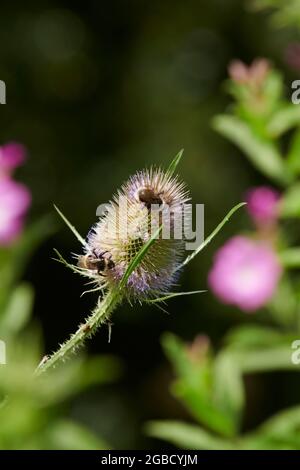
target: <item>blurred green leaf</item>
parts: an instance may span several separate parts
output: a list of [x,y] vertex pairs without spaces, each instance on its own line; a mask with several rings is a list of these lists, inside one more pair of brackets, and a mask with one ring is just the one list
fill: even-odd
[[69,397],[74,395],[87,388],[97,384],[109,383],[119,378],[122,370],[121,363],[116,357],[102,355],[89,357],[83,356],[68,362],[62,367],[54,368],[49,370],[48,374],[41,375],[38,379],[41,400],[46,403],[56,402],[64,400]]
[[[287,163],[290,169],[294,174],[299,175],[300,173],[300,130],[297,130],[294,134],[292,138],[290,147],[287,156]],[[299,106],[295,106],[299,109],[300,110]]]
[[291,361],[291,342],[290,344],[274,347],[271,346],[255,350],[244,351],[240,350],[235,352],[235,358],[237,366],[244,373],[249,373],[270,371],[279,370],[291,370],[300,371]]
[[206,390],[204,384],[199,384],[197,388],[183,380],[178,379],[171,387],[171,390],[176,397],[183,403],[193,417],[199,422],[205,425],[212,430],[225,436],[232,436],[236,434],[237,424],[235,417],[233,418],[232,413],[228,413],[228,407],[226,410],[222,408],[214,396],[212,388],[210,390]]
[[300,8],[299,4],[297,0],[254,0],[252,6],[254,8],[258,10],[268,8],[272,8],[271,13],[271,22],[275,27],[280,28],[290,26],[294,26],[300,28]]
[[282,342],[282,337],[281,333],[273,328],[251,324],[247,324],[235,328],[229,332],[226,336],[226,346],[230,348],[230,350],[235,349],[245,349],[271,346],[278,343]]
[[288,189],[282,197],[281,199],[280,206],[280,213],[282,217],[300,217],[300,183],[297,183],[288,188]]
[[279,183],[284,185],[288,183],[291,179],[280,153],[275,144],[270,140],[264,139],[254,134],[250,126],[235,116],[225,115],[220,115],[214,118],[213,123],[214,129],[237,145],[248,157],[254,166],[266,176]]
[[[178,377],[176,381],[172,384],[171,390],[177,398],[183,402],[195,419],[205,424],[213,430],[229,436],[235,434],[236,428],[236,421],[235,417],[220,406],[214,396],[214,379],[213,366],[211,356],[206,349],[205,338],[199,338],[196,347],[196,351],[193,351],[193,344],[188,347],[175,336],[171,334],[165,334],[162,339],[162,343],[167,356],[172,363]],[[203,342],[203,347],[200,343]]]
[[295,450],[299,449],[299,444],[297,444],[298,439],[292,438],[289,436],[274,439],[259,433],[254,433],[252,434],[240,439],[240,449],[243,450]]
[[241,441],[243,449],[300,449],[300,407],[296,406],[286,410],[281,411],[270,418],[261,425],[254,431],[244,436]]
[[236,365],[242,373],[246,373],[261,372],[269,370],[297,370],[291,359],[291,355],[292,351],[291,346],[292,342],[297,338],[297,332],[290,334],[282,333],[274,329],[262,326],[250,325],[243,325],[231,331],[226,338],[226,350],[228,350],[233,354]]
[[270,418],[260,426],[259,431],[262,433],[272,436],[277,436],[282,437],[287,435],[296,431],[298,432],[298,436],[299,444],[300,445],[300,406],[296,406],[289,409],[280,412]]
[[151,436],[165,440],[172,443],[180,448],[198,450],[196,449],[217,450],[225,449],[226,450],[237,448],[231,442],[213,435],[202,428],[194,425],[178,421],[153,421],[148,423],[145,428],[147,433]]
[[292,104],[287,104],[276,112],[269,121],[268,126],[268,131],[272,137],[272,138],[276,138],[280,136],[287,131],[292,128],[300,125],[300,107]]
[[[287,274],[284,274],[281,279],[273,296],[271,300],[268,305],[268,308],[272,316],[276,321],[280,325],[289,328],[296,323],[297,317],[297,313],[298,301],[295,289],[295,287],[289,278]],[[282,264],[286,267],[288,266],[284,261],[281,254],[279,254],[280,260]],[[291,254],[288,255],[285,251],[285,257],[288,258]],[[295,262],[295,257],[293,257],[293,262]]]
[[23,283],[15,288],[10,297],[7,307],[2,316],[0,316],[0,329],[2,337],[6,337],[8,335],[13,335],[21,331],[26,325],[29,321],[31,314],[33,305],[34,293],[32,288],[28,283]]
[[71,421],[61,420],[53,423],[46,431],[45,440],[48,448],[56,450],[96,450],[109,449],[109,445],[82,426]]
[[241,421],[243,409],[245,402],[244,386],[241,372],[237,366],[234,355],[229,351],[221,351],[217,356],[214,363],[214,398],[216,401],[218,408],[223,411],[223,413],[229,417],[231,423],[233,423],[235,432],[238,431]]

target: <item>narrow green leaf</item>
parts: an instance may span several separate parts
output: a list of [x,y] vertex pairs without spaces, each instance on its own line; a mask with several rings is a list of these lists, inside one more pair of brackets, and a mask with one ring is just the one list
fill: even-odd
[[162,229],[162,224],[154,233],[145,245],[142,246],[142,247],[129,264],[123,276],[119,285],[120,290],[124,288],[128,280],[128,279],[132,273],[140,263],[148,251],[159,235]]
[[147,300],[147,303],[152,303],[163,302],[172,298],[175,297],[189,295],[197,294],[207,292],[206,290],[196,290],[198,291],[182,292],[174,293],[170,293],[164,296],[153,299],[151,299]]
[[276,112],[272,117],[268,124],[268,130],[272,136],[272,137],[276,138],[286,132],[291,128],[300,125],[300,110],[299,106],[296,106],[292,104],[288,104],[287,106],[283,107]]
[[170,164],[167,170],[167,173],[171,176],[173,175],[182,157],[184,150],[185,149],[181,149],[178,153],[174,158]]
[[81,244],[85,246],[86,244],[85,240],[84,239],[75,228],[68,220],[64,215],[58,208],[55,204],[54,207],[57,212],[62,219],[73,233],[77,239]]
[[246,204],[245,202],[242,202],[233,207],[224,218],[213,231],[193,253],[187,257],[177,270],[180,269],[186,265],[198,254],[206,247],[219,232],[223,227],[230,219],[235,212]]

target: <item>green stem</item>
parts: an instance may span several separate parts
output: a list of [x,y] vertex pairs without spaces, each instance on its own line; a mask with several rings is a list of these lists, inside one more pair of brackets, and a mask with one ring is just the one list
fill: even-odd
[[71,335],[67,341],[63,343],[57,351],[50,356],[45,356],[37,368],[35,374],[39,375],[52,367],[56,366],[59,362],[63,361],[80,347],[81,347],[86,339],[94,334],[99,327],[108,320],[111,314],[118,304],[123,299],[119,289],[115,289],[108,292],[84,323],[80,325],[75,333]]

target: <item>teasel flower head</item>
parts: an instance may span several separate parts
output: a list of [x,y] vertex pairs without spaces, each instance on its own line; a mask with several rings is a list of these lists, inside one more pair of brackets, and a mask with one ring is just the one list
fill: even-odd
[[140,263],[128,278],[124,291],[126,297],[130,300],[143,300],[156,297],[167,292],[175,284],[178,277],[179,269],[184,253],[184,225],[189,223],[190,213],[185,204],[189,201],[189,195],[184,184],[174,177],[160,169],[151,169],[135,173],[125,184],[106,207],[106,212],[94,226],[88,235],[85,250],[86,256],[90,256],[89,260],[93,263],[93,259],[100,260],[103,271],[97,273],[97,261],[95,261],[93,270],[89,270],[88,275],[105,288],[113,288],[118,286],[130,263],[151,238],[156,235],[155,239]]

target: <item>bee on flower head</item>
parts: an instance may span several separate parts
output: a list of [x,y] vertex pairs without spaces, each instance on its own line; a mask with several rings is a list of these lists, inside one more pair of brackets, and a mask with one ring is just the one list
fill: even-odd
[[182,207],[190,199],[184,184],[174,177],[158,168],[150,168],[149,170],[145,170],[138,172],[130,178],[128,182],[123,185],[122,189],[124,193],[127,193],[130,198],[145,205],[149,210],[150,204],[160,205],[167,205],[173,211]]
[[102,252],[98,252],[94,249],[91,253],[85,255],[79,256],[78,261],[78,266],[81,268],[92,271],[96,271],[100,276],[105,277],[105,272],[110,269],[112,269],[115,265],[112,259],[111,260],[111,255],[105,256],[108,252],[106,251]]

